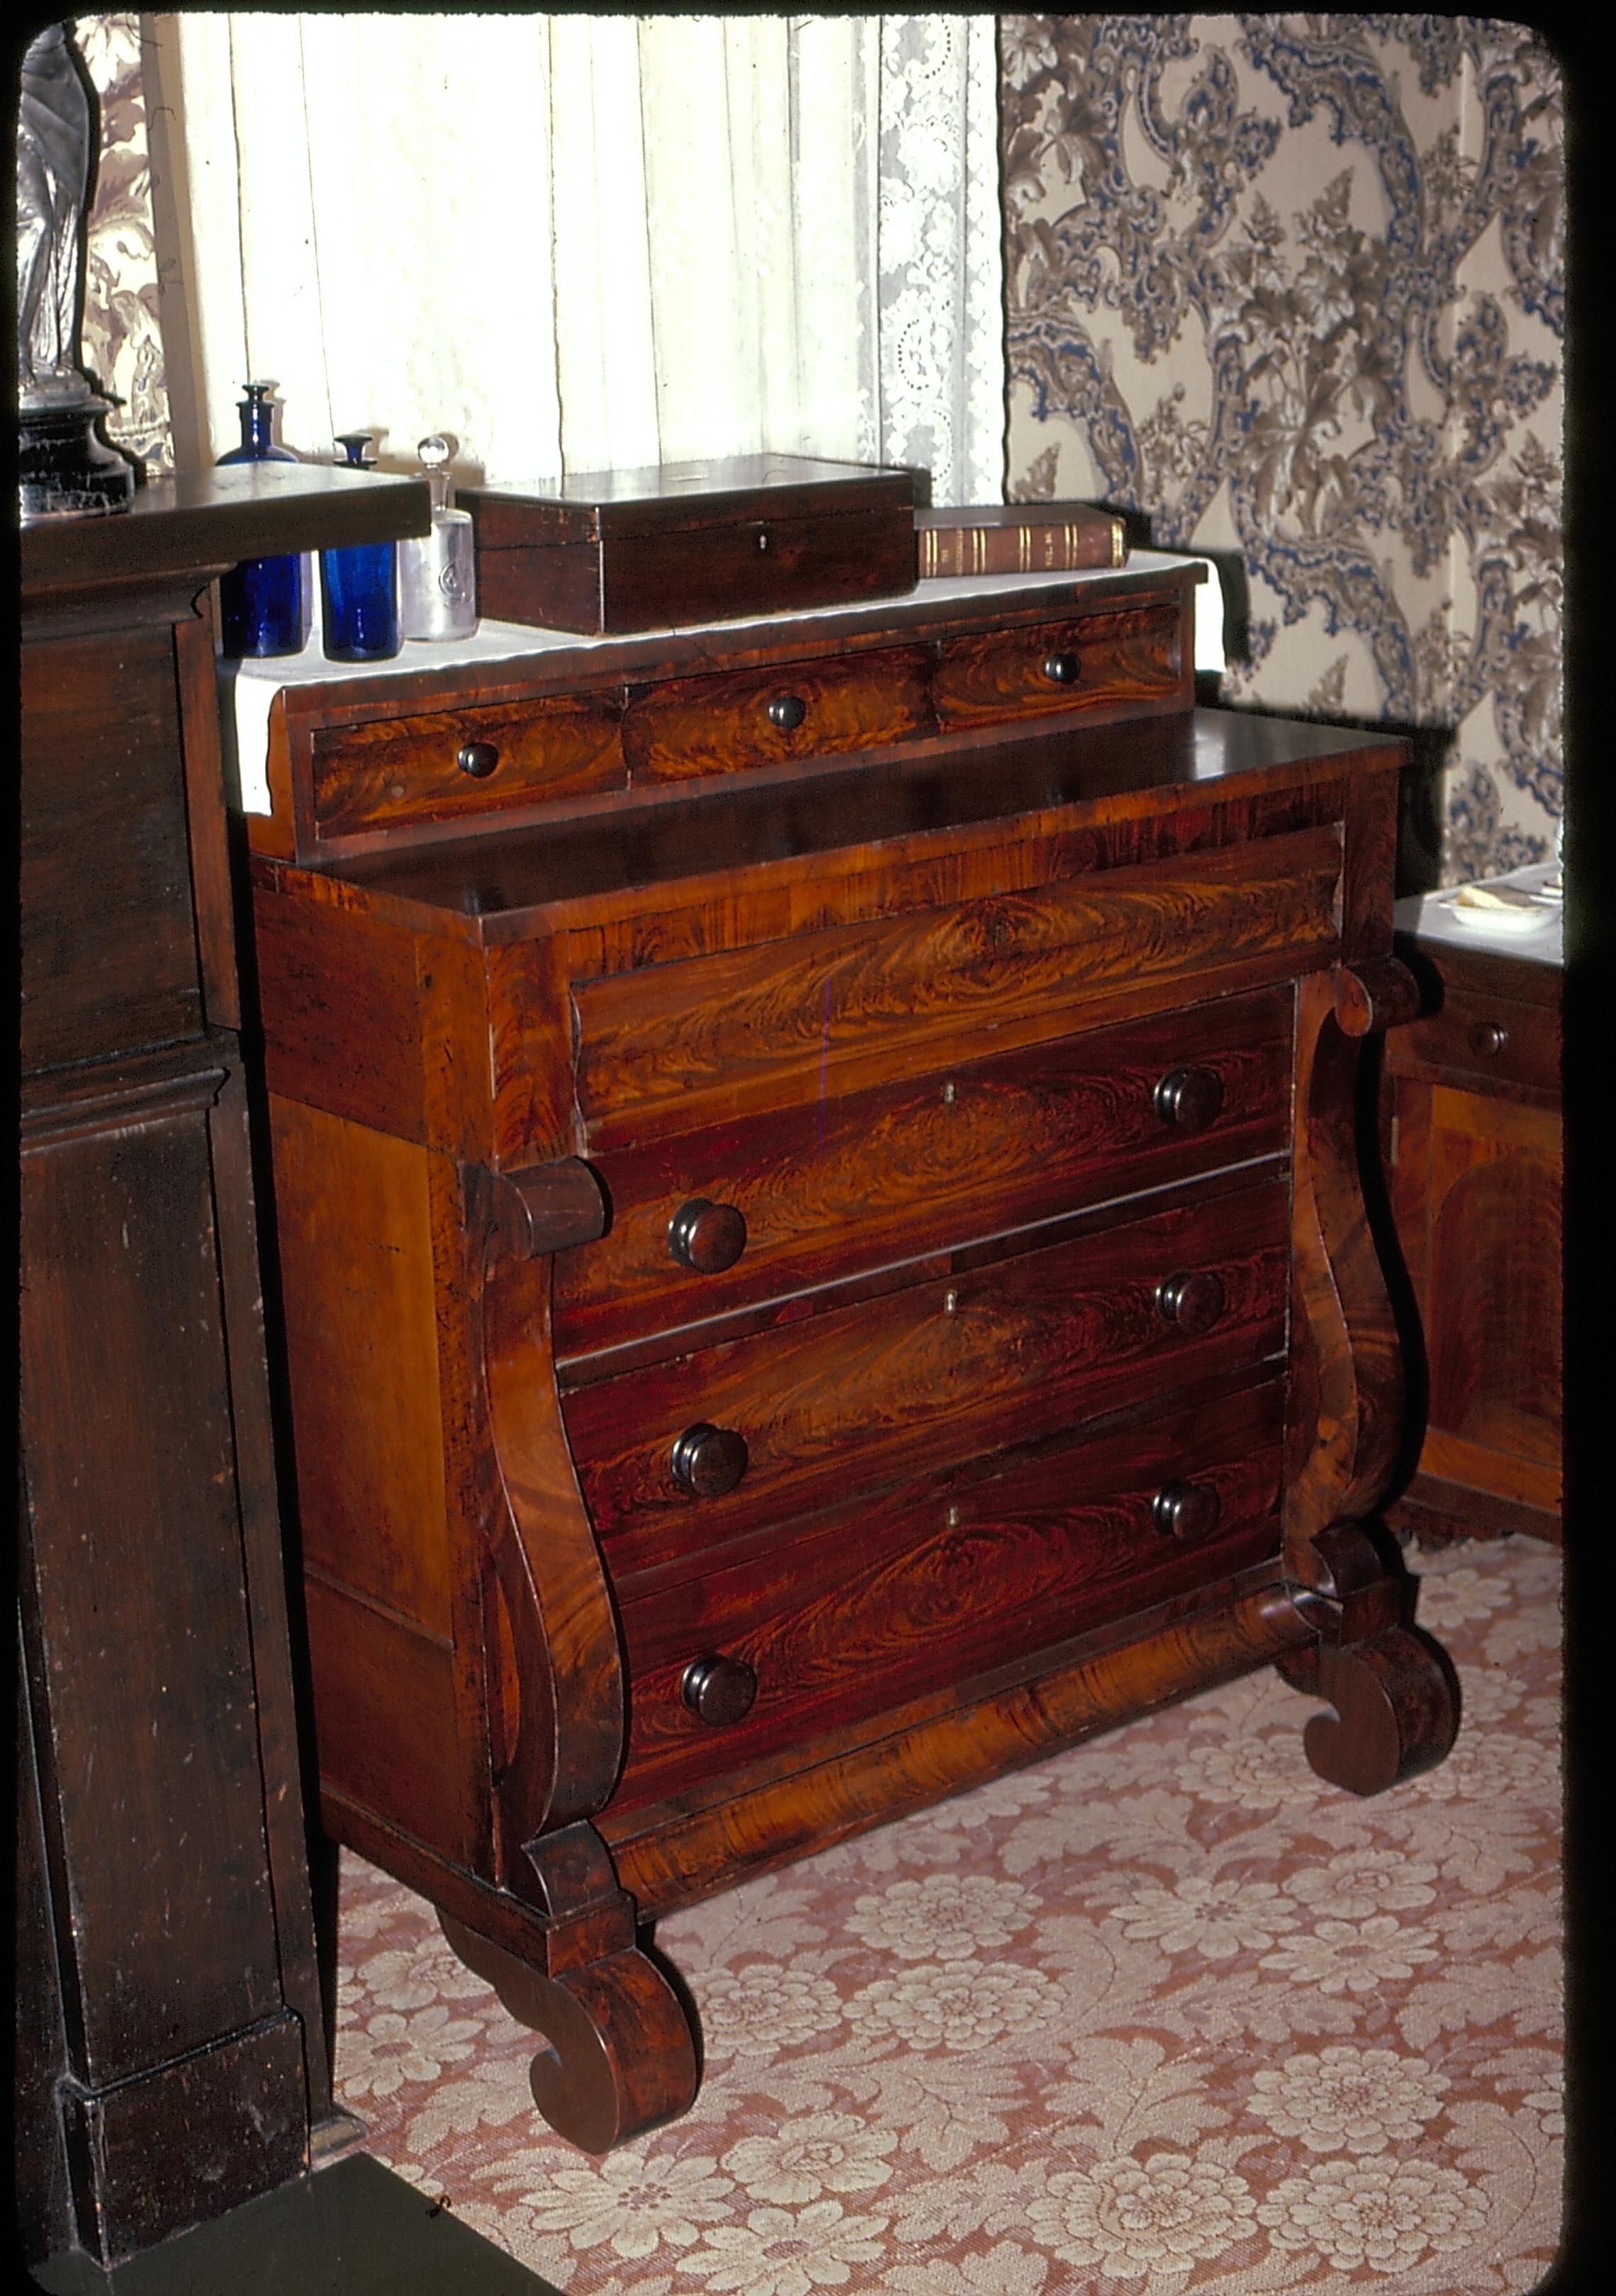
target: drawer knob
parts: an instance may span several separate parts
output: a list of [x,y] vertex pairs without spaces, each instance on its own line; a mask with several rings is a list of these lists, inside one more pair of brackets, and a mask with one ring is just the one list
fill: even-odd
[[1225,1306],[1224,1286],[1217,1275],[1209,1269],[1177,1273],[1164,1279],[1156,1290],[1156,1306],[1164,1321],[1185,1335],[1199,1335],[1211,1329],[1220,1316]]
[[499,762],[499,751],[494,744],[484,741],[468,741],[458,750],[456,761],[458,767],[470,777],[480,780],[488,778],[496,770]]
[[718,1727],[739,1722],[750,1710],[756,1696],[757,1678],[754,1669],[742,1660],[713,1653],[693,1660],[685,1669],[680,1685],[681,1699],[687,1709],[704,1723]]
[[788,733],[795,730],[802,724],[807,713],[807,704],[800,695],[787,693],[775,697],[767,705],[767,716],[775,727]]
[[1159,1534],[1185,1541],[1197,1541],[1210,1537],[1216,1528],[1221,1508],[1217,1490],[1209,1485],[1176,1480],[1162,1486],[1152,1501],[1152,1521]]
[[1480,1055],[1489,1057],[1497,1055],[1509,1043],[1509,1032],[1506,1027],[1497,1021],[1482,1021],[1471,1030],[1470,1041],[1472,1050]]
[[1154,1105],[1161,1121],[1194,1134],[1208,1128],[1219,1115],[1223,1103],[1222,1080],[1213,1070],[1197,1066],[1175,1067],[1161,1077],[1154,1090]]
[[675,1485],[693,1496],[716,1498],[730,1492],[741,1482],[749,1464],[748,1446],[740,1432],[700,1422],[686,1429],[675,1441],[670,1456],[670,1470]]
[[735,1264],[744,1250],[748,1234],[744,1215],[734,1205],[697,1199],[684,1203],[671,1218],[667,1234],[669,1254],[682,1265],[703,1275],[725,1271]]
[[1047,680],[1058,685],[1070,686],[1079,681],[1080,667],[1078,654],[1069,652],[1055,652],[1046,657],[1042,664],[1043,674]]

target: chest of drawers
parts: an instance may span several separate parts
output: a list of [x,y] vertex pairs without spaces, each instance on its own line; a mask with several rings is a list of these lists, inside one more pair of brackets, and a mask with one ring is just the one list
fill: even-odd
[[1404,943],[1423,994],[1419,1018],[1389,1033],[1382,1055],[1382,1131],[1393,1212],[1423,1332],[1421,1375],[1411,1382],[1424,1426],[1417,1460],[1391,1518],[1430,1545],[1519,1531],[1559,1543],[1562,1488],[1562,1263],[1561,966],[1556,945],[1548,959],[1506,947],[1464,945],[1455,924]]
[[1308,1724],[1316,1767],[1365,1792],[1441,1758],[1457,1719],[1447,1660],[1415,1628],[1392,1550],[1366,1523],[1395,1456],[1401,1367],[1355,1161],[1352,1091],[1361,1039],[1413,1006],[1390,936],[1397,742],[1193,708],[1185,569],[1048,582],[1000,581],[850,612],[563,646],[493,666],[290,690],[271,711],[273,812],[254,824],[256,930],[323,1809],[331,1830],[434,1898],[454,1945],[550,2043],[534,2060],[534,2095],[556,2128],[595,2152],[685,2108],[697,2076],[688,2013],[644,1937],[657,1915],[1230,1675],[1271,1662],[1336,1709]]

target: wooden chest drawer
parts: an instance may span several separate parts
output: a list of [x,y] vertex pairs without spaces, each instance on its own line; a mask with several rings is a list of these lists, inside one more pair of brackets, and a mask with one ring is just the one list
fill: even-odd
[[1118,1218],[1034,1249],[1038,1230],[946,1258],[927,1279],[839,1305],[836,1292],[785,1304],[776,1325],[576,1387],[562,1398],[568,1439],[591,1516],[616,1571],[701,1552],[726,1538],[1013,1440],[1026,1441],[1177,1384],[1256,1363],[1284,1348],[1288,1260],[1288,1188],[1281,1177],[1131,1218]]
[[621,694],[608,691],[537,698],[506,706],[483,706],[316,731],[313,737],[313,787],[316,831],[322,839],[435,821],[504,813],[521,806],[621,789],[628,785],[620,732]]
[[1015,1025],[1021,1038],[1070,1030],[1072,1012],[1085,1001],[1168,988],[1204,970],[1215,951],[1222,987],[1246,987],[1324,962],[1337,939],[1341,848],[1339,828],[1332,824],[1242,846],[918,911],[576,983],[576,1087],[591,1150],[693,1128],[721,1115],[800,1103],[857,1086],[859,1067],[900,1077],[992,1051],[1001,1030]]
[[893,649],[758,669],[668,679],[633,696],[623,733],[631,771],[636,782],[670,782],[881,746],[907,738],[929,728],[928,652],[918,648]]
[[[776,1540],[737,1541],[680,1579],[619,1575],[616,1585],[630,1674],[629,1758],[613,1804],[621,1809],[677,1792],[824,1732],[890,1715],[906,1700],[962,1688],[990,1669],[1013,1669],[1064,1639],[1258,1561],[1277,1551],[1283,1383],[1276,1382],[1112,1432],[1056,1443],[989,1475],[931,1475],[889,1495],[876,1510],[829,1512]],[[706,1722],[686,1700],[687,1670],[717,1660],[744,1698],[748,1674],[756,1688],[743,1716],[730,1724]]]
[[1136,702],[1165,702],[1179,693],[1184,676],[1181,617],[1175,603],[1159,601],[1136,608],[1066,616],[1059,619],[947,641],[941,646],[933,680],[933,701],[939,726],[1011,723],[1054,712]]
[[1542,1004],[1530,1004],[1482,990],[1448,986],[1439,1012],[1391,1032],[1387,1040],[1387,1063],[1391,1071],[1437,1070],[1472,1077],[1482,1089],[1488,1084],[1519,1086],[1541,1094],[1558,1094],[1561,1082],[1561,1024],[1558,1012]]
[[555,1343],[563,1358],[616,1345],[658,1327],[693,1323],[793,1290],[973,1236],[988,1236],[1108,1195],[1162,1185],[1202,1169],[1279,1151],[1286,1138],[1293,998],[1288,987],[1232,997],[987,1062],[957,1063],[942,1074],[601,1155],[595,1165],[612,1207],[610,1230],[600,1241],[557,1256],[554,1285]]

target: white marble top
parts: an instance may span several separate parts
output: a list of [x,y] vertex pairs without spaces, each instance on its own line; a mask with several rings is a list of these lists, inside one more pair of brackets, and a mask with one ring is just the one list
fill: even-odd
[[1547,861],[1467,885],[1408,897],[1394,905],[1397,928],[1427,939],[1490,950],[1549,964],[1563,964],[1563,911],[1561,864]]
[[[483,619],[471,638],[441,642],[406,641],[392,660],[363,666],[327,660],[322,651],[316,598],[316,623],[302,653],[267,660],[219,662],[221,704],[234,735],[237,782],[232,796],[244,812],[267,815],[273,810],[267,780],[268,714],[275,694],[284,689],[364,677],[380,679],[431,669],[504,660],[560,650],[584,650],[623,642],[618,637],[607,638]],[[1149,571],[1192,564],[1205,566],[1208,578],[1196,590],[1195,668],[1220,672],[1226,667],[1222,639],[1223,602],[1215,566],[1190,554],[1131,551],[1125,569],[931,578],[903,596],[807,610],[792,619],[865,613],[878,619],[900,603],[996,598],[1050,584],[1068,585],[1112,577],[1114,572]],[[737,631],[779,616],[738,618],[714,627]],[[633,633],[636,639],[673,635],[671,630]]]

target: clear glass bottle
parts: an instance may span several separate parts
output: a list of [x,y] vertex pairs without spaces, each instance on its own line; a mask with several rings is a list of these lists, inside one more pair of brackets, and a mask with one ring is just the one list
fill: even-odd
[[[390,659],[400,652],[396,544],[390,541],[321,551],[320,566],[324,652],[327,658],[345,661],[366,661]],[[362,470],[371,467],[366,454],[373,434],[356,432],[338,435],[335,442],[346,458],[340,467]]]
[[[243,562],[219,577],[220,651],[227,659],[264,658],[301,652],[307,638],[306,596],[301,560],[294,554]],[[272,382],[248,382],[239,407],[242,443],[218,458],[220,465],[261,461],[297,461],[293,452],[273,443],[274,408],[269,399]]]
[[398,547],[402,634],[406,639],[440,641],[469,636],[477,627],[473,526],[469,513],[453,508],[448,442],[437,433],[419,441],[418,451],[431,495],[432,527],[427,537],[405,539]]

